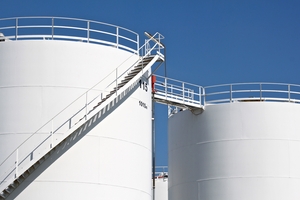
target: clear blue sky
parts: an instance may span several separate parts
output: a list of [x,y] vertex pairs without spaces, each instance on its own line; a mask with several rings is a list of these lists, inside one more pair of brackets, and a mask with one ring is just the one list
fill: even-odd
[[[154,0],[150,1],[138,0],[111,0],[107,1],[85,0],[54,0],[50,1],[32,0],[23,1],[9,0],[0,0],[0,18],[24,16],[55,16],[80,18],[105,22],[121,26],[132,30],[143,36],[144,30],[151,33],[160,32],[165,36],[165,44],[167,48],[167,73],[168,77],[205,86],[225,83],[248,82],[278,82],[300,84],[300,11],[300,0],[230,0],[224,1],[184,0]],[[167,165],[167,106],[156,105],[157,132],[157,165]]]

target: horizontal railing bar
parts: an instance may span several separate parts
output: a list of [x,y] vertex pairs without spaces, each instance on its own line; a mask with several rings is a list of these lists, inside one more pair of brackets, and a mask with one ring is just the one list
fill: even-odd
[[0,27],[0,30],[13,29],[15,29],[15,26],[9,26],[5,27]]
[[109,26],[121,29],[128,32],[135,34],[137,36],[139,35],[135,32],[129,29],[119,26],[114,25],[112,24],[96,21],[92,20],[88,20],[77,18],[60,17],[42,16],[30,16],[28,17],[21,17],[5,18],[1,18],[0,21],[14,20],[19,19],[23,20],[26,19],[47,19],[62,20],[79,21],[92,23],[99,24],[107,26]]
[[[29,30],[37,29],[41,29],[48,28],[52,30],[50,31],[54,34],[50,36],[54,39],[55,35],[55,30],[60,29],[75,30],[86,31],[92,33],[101,33],[101,34],[113,36],[117,38],[121,38],[136,45],[140,44],[139,43],[139,35],[132,31],[123,27],[117,26],[110,24],[91,20],[87,20],[75,18],[58,17],[40,16],[35,17],[26,17],[8,18],[0,19],[0,22],[5,21],[11,21],[14,25],[2,27],[0,30],[31,29]],[[90,24],[90,27],[94,24],[114,28],[115,31],[111,30],[110,32],[101,30],[97,30],[93,28],[88,28],[87,29],[87,24]],[[65,20],[69,20],[65,22],[64,21],[65,25],[69,21],[75,21],[83,22],[86,24],[80,24],[72,26],[64,25],[57,25]],[[40,24],[32,25],[35,23],[29,21],[28,20],[32,20],[37,19],[49,19],[49,24],[47,25],[44,21],[38,23]],[[5,37],[13,40],[21,38],[21,35],[18,35],[18,31],[17,34],[12,37],[6,35]],[[122,48],[131,51],[132,48],[128,47],[127,45],[123,45]],[[112,38],[109,40],[114,40],[118,47],[120,46],[119,41]],[[125,32],[133,34],[131,37],[124,36]],[[138,45],[134,51],[134,52],[139,53],[138,49]],[[94,38],[88,37],[88,41]],[[123,32],[120,35],[120,29]],[[36,38],[36,36],[32,37],[27,38]],[[97,40],[97,36],[93,39]],[[54,19],[54,25],[52,23]],[[35,35],[33,34],[27,34],[30,35]],[[69,39],[68,37],[64,39]],[[102,28],[106,27],[99,27]]]
[[[249,100],[249,101],[254,100],[271,101],[282,102],[293,102],[297,103],[299,102],[300,104],[300,100],[295,99],[281,98],[264,97],[260,98],[260,97],[248,97],[243,98],[232,98],[231,102],[236,102],[240,101]],[[205,102],[208,103],[213,103],[228,102],[228,103],[230,102],[230,98],[223,98],[225,99],[209,100]]]
[[175,81],[173,82],[178,82],[188,85],[196,87],[201,87],[202,88],[204,87],[194,84],[185,82],[176,80],[177,79],[173,79],[165,77],[159,75],[155,75],[156,77],[161,78],[165,78],[167,81],[168,83],[168,80]]
[[228,91],[219,92],[205,93],[205,96],[220,95],[221,94],[230,94],[230,93],[229,89]]
[[221,84],[217,85],[207,86],[203,87],[206,89],[211,88],[221,87],[230,86],[245,85],[258,85],[256,86],[263,85],[273,85],[288,86],[288,85],[292,86],[296,86],[300,87],[300,85],[294,84],[281,83],[265,82],[250,82],[248,83],[241,83],[225,84]]

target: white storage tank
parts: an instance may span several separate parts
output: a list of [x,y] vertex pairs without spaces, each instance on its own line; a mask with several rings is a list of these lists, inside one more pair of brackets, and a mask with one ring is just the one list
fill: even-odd
[[156,166],[155,169],[156,169],[154,185],[155,191],[154,190],[155,195],[154,198],[156,200],[168,200],[168,167],[166,166]]
[[205,110],[200,114],[196,115],[187,110],[179,112],[171,116],[169,120],[169,200],[180,200],[184,199],[191,200],[237,200],[270,199],[274,200],[291,199],[300,199],[300,123],[299,86],[287,84],[253,83],[255,84],[236,84],[205,88],[206,96]]
[[[0,183],[4,184],[21,175],[28,166],[25,161],[29,163],[37,157],[42,155],[40,148],[52,148],[65,137],[65,133],[69,131],[70,136],[52,152],[50,156],[33,172],[10,194],[7,199],[125,199],[141,199],[148,200],[152,199],[151,182],[151,156],[152,151],[151,136],[152,132],[151,123],[152,108],[150,83],[148,78],[151,69],[143,72],[143,76],[139,77],[134,83],[121,94],[113,93],[117,97],[107,102],[101,103],[104,107],[98,111],[99,106],[94,108],[106,96],[122,81],[132,66],[136,65],[141,56],[138,34],[124,28],[108,24],[92,21],[67,18],[32,17],[30,18],[13,18],[0,20],[0,30],[3,34],[0,44],[0,117],[2,121],[0,128]],[[87,114],[93,109],[95,116],[88,120]],[[84,125],[73,128],[80,123]]]

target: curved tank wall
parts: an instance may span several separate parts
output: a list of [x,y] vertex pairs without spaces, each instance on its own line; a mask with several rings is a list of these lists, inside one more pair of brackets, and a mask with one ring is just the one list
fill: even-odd
[[169,122],[169,199],[175,200],[188,199],[211,200],[224,200],[243,199],[247,200],[260,199],[270,199],[275,200],[300,198],[300,142],[300,105],[295,103],[273,102],[238,102],[213,105],[207,105],[204,112],[199,115],[194,115],[189,111],[182,111],[170,117]]
[[[103,110],[99,115],[93,127],[88,130],[83,130],[75,134],[59,149],[20,186],[10,195],[9,199],[122,199],[151,199],[151,90],[137,89],[126,95],[119,101]],[[114,47],[80,42],[41,40],[25,40],[23,41],[10,41],[0,43],[0,117],[2,121],[0,128],[0,163],[4,160],[20,143],[80,95],[104,78],[117,67],[121,65],[131,66],[139,57],[131,53]],[[107,82],[103,82],[89,93],[88,99],[92,99],[114,79],[111,79]],[[50,130],[46,128],[41,130],[39,134],[49,134]],[[73,113],[81,107],[75,105],[69,113]],[[61,120],[71,117],[67,114],[61,116]],[[58,120],[53,123],[62,123]]]

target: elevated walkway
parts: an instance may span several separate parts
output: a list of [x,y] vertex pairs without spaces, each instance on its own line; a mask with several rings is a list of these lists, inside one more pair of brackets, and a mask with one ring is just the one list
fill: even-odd
[[153,87],[152,91],[153,93],[153,100],[158,103],[174,106],[183,109],[188,109],[192,111],[197,110],[204,110],[203,97],[204,99],[204,87],[188,83],[165,77],[156,75],[152,76]]

